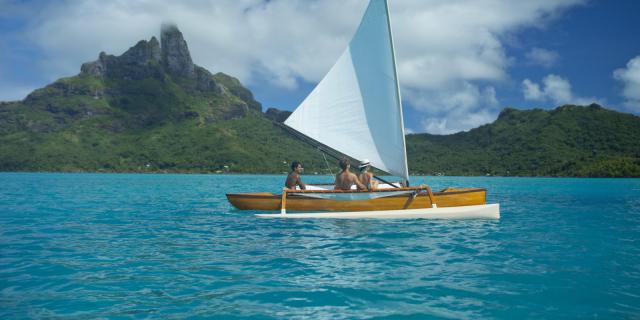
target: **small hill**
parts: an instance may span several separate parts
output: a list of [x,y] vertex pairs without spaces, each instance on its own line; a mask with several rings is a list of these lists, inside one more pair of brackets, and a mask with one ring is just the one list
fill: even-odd
[[409,155],[409,166],[414,172],[426,174],[465,175],[544,176],[615,177],[640,177],[640,117],[608,110],[595,104],[586,107],[582,106],[567,105],[548,111],[540,109],[528,110],[504,109],[495,122],[464,132],[444,136],[424,134],[407,135],[407,151]]

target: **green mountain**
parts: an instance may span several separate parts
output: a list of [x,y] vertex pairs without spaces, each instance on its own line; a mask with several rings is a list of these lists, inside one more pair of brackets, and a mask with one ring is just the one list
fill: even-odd
[[542,176],[617,177],[640,177],[640,117],[604,109],[598,105],[594,104],[586,107],[567,105],[548,111],[540,109],[528,110],[504,109],[495,122],[464,132],[443,136],[424,134],[407,135],[407,151],[409,155],[409,167],[416,173],[424,174],[465,175]]
[[[78,75],[62,79],[33,92],[22,101],[0,103],[0,171],[95,171],[118,172],[223,172],[280,173],[287,170],[291,160],[301,160],[309,172],[328,173],[327,163],[319,151],[291,136],[280,124],[291,113],[271,108],[262,114],[261,105],[237,79],[222,73],[213,74],[194,63],[181,33],[175,26],[163,25],[160,42],[155,38],[140,42],[118,57],[101,52],[98,60],[83,64]],[[415,134],[406,136],[409,165],[413,174],[480,175],[609,176],[640,176],[640,117],[591,106],[564,106],[550,111],[505,109],[495,122],[469,131],[446,136]],[[331,170],[335,171],[334,161],[330,160]]]
[[82,65],[80,74],[59,80],[28,95],[23,101],[0,103],[0,171],[96,171],[139,172],[149,171],[200,172],[230,171],[235,172],[282,172],[288,170],[288,162],[294,159],[302,160],[308,168],[326,168],[319,152],[290,136],[279,126],[261,112],[261,105],[237,79],[221,73],[213,74],[192,62],[188,48],[179,30],[175,26],[163,25],[160,43],[155,37],[147,41],[142,40],[119,57],[100,52],[99,59]]

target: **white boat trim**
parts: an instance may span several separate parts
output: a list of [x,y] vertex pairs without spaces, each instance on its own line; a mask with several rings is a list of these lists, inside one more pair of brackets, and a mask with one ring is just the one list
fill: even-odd
[[410,209],[402,210],[366,211],[350,212],[325,212],[303,213],[287,213],[265,214],[255,214],[256,217],[267,218],[306,219],[320,219],[324,218],[333,219],[500,219],[500,215],[499,204],[491,204],[467,206],[461,206],[455,207]]

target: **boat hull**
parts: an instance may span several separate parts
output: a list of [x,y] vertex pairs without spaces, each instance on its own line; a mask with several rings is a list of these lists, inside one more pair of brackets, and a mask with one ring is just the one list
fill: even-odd
[[[401,210],[432,208],[434,203],[439,208],[481,205],[486,204],[486,190],[478,188],[466,188],[464,189],[447,189],[433,193],[433,203],[430,196],[425,192],[415,194],[405,194],[362,200],[351,200],[347,201],[341,200],[311,198],[297,193],[286,195],[286,211],[308,211],[347,212]],[[266,193],[243,193],[241,194],[227,194],[228,201],[239,210],[253,210],[280,211],[282,196],[278,194]],[[389,192],[403,189],[396,189]],[[354,190],[354,194],[359,192]],[[344,191],[335,191],[339,193]]]
[[266,218],[301,219],[377,219],[500,219],[499,204],[485,204],[483,205],[464,206],[458,207],[434,208],[411,209],[401,210],[371,211],[341,212],[292,213],[282,214],[278,213],[274,214],[256,214],[257,217]]

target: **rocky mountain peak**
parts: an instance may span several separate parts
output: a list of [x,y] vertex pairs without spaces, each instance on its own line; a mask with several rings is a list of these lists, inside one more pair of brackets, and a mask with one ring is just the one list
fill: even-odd
[[123,54],[120,57],[121,62],[133,64],[144,65],[150,62],[159,62],[161,58],[161,54],[160,45],[156,38],[152,37],[149,41],[143,40],[139,41],[136,45],[132,47]]
[[161,27],[161,58],[163,65],[168,72],[175,75],[191,78],[195,78],[195,67],[191,58],[187,44],[183,37],[182,33],[178,29],[176,25],[167,23],[163,23]]
[[100,52],[98,60],[92,62],[88,62],[81,65],[81,73],[101,77],[106,73],[108,55],[104,51]]
[[[128,110],[134,108],[143,109],[142,105],[158,105],[168,100],[167,96],[171,96],[177,90],[189,95],[200,97],[205,96],[226,101],[216,112],[237,115],[239,110],[245,112],[250,109],[261,112],[261,104],[255,100],[252,93],[240,83],[239,79],[220,73],[214,75],[202,67],[195,65],[192,60],[187,44],[182,34],[174,24],[162,24],[160,41],[154,37],[148,40],[139,41],[120,56],[111,55],[101,52],[98,60],[83,64],[81,68],[81,74],[111,80],[104,92],[111,96],[118,96],[122,98],[112,100],[115,105],[119,105]],[[152,97],[165,96],[160,102],[147,103]],[[216,119],[227,119],[218,114]],[[177,84],[177,87],[171,87],[169,83]],[[182,98],[175,96],[176,101]],[[185,77],[189,81],[183,81]]]
[[136,45],[130,48],[124,53],[118,57],[106,54],[105,52],[100,52],[98,60],[92,62],[84,63],[81,67],[81,72],[90,75],[101,77],[117,74],[122,76],[122,67],[129,68],[136,67],[139,69],[144,67],[151,63],[159,63],[161,58],[161,51],[159,41],[153,36],[149,41],[143,40],[139,41]]
[[277,122],[283,123],[292,113],[291,111],[282,110],[275,108],[271,107],[273,108],[268,108],[266,112],[265,111],[265,116],[270,119]]

